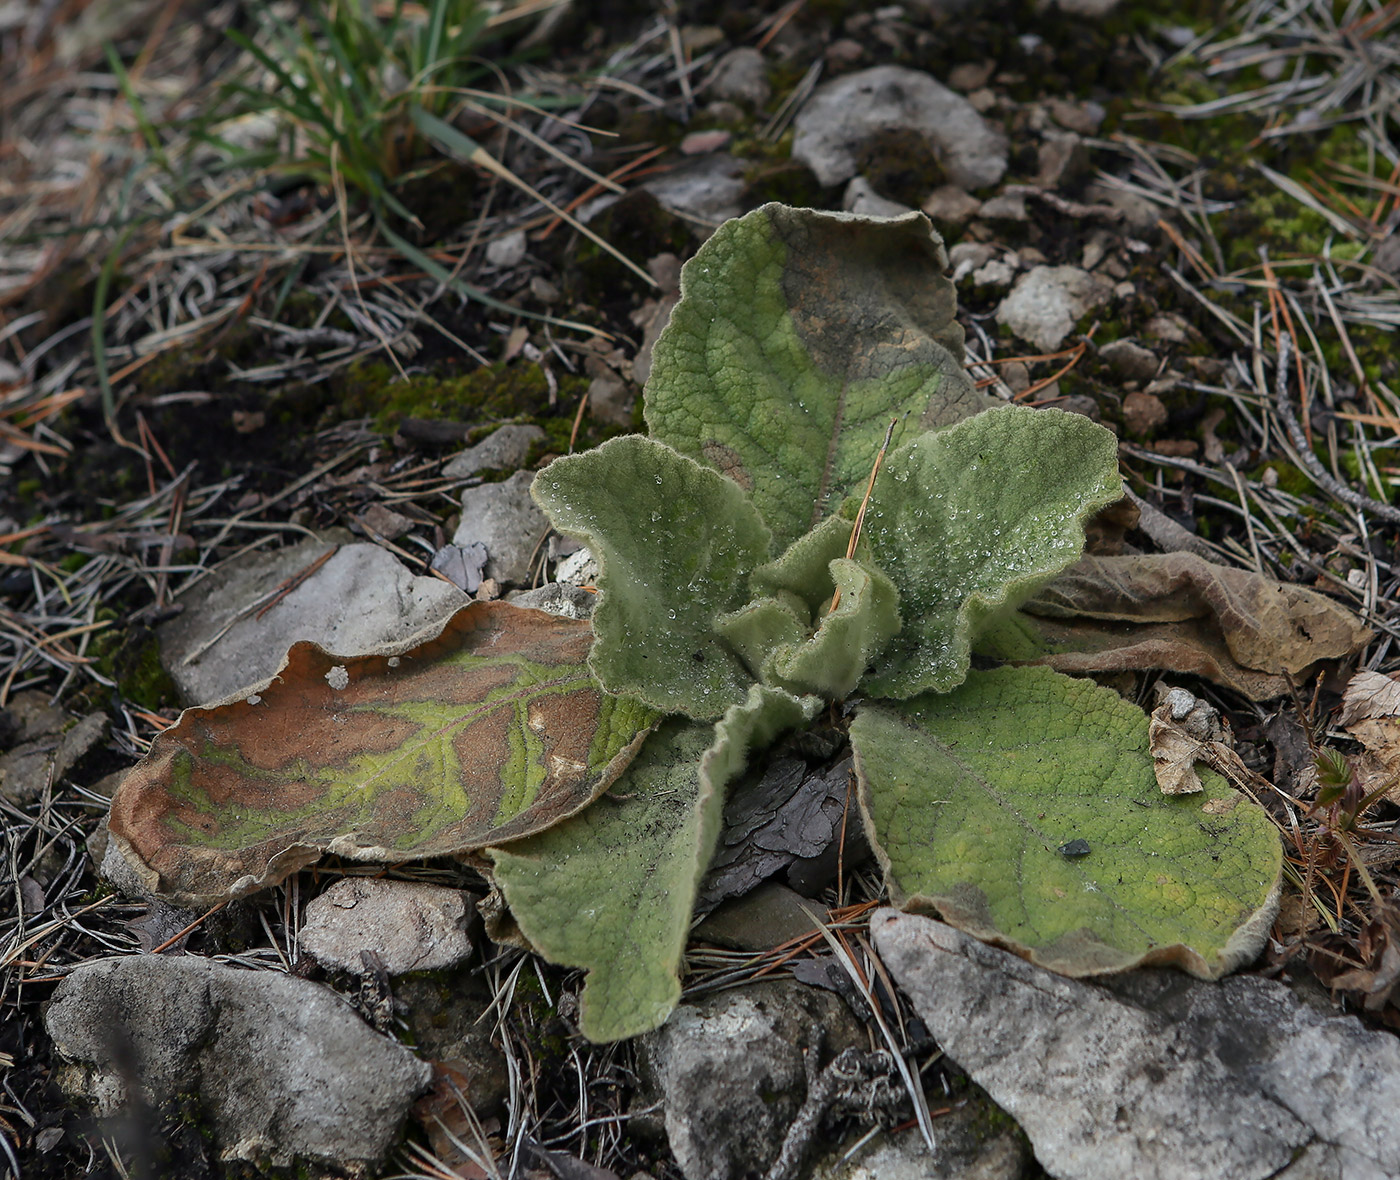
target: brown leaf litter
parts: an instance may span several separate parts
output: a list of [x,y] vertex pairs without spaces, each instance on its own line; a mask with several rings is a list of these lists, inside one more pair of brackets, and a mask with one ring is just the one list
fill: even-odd
[[1267,578],[1252,571],[1216,565],[1189,553],[1085,558],[1056,579],[1025,607],[1049,652],[1038,661],[1070,674],[1158,669],[1200,676],[1261,701],[1288,693],[1290,676],[1299,683],[1326,662],[1351,658],[1373,635],[1354,614],[1313,590]]

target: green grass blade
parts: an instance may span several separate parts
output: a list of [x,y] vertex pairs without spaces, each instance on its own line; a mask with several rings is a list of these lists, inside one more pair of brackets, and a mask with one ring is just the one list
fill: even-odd
[[104,42],[103,49],[109,65],[121,91],[137,121],[138,127],[151,152],[152,157],[163,170],[173,175],[170,163],[153,122],[146,113],[145,106],[132,84],[131,79],[113,45],[109,42]]

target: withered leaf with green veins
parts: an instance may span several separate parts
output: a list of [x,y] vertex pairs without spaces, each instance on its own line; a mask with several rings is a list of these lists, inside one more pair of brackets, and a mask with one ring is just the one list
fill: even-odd
[[189,905],[238,896],[277,882],[327,853],[363,860],[402,861],[460,853],[538,833],[581,810],[605,791],[626,766],[660,715],[630,699],[607,695],[585,666],[593,635],[588,624],[498,603],[473,603],[457,613],[436,638],[367,656],[339,657],[311,643],[294,644],[276,678],[245,700],[187,710],[122,783],[113,801],[109,828],[120,849],[156,891]]

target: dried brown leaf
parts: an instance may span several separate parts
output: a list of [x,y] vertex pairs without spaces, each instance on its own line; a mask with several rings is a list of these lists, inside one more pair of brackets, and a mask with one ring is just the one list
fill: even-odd
[[1255,572],[1216,565],[1189,553],[1085,558],[1057,578],[1025,608],[1049,650],[1038,662],[1071,673],[1165,669],[1202,676],[1259,701],[1287,693],[1287,675],[1305,679],[1323,661],[1345,658],[1360,650],[1372,635],[1351,611],[1314,591],[1263,577]]
[[457,854],[535,834],[578,812],[605,791],[631,759],[657,715],[634,701],[605,694],[586,670],[592,635],[589,624],[499,603],[473,603],[454,615],[437,637],[364,656],[338,657],[309,642],[293,645],[276,677],[245,699],[185,711],[177,724],[157,737],[147,758],[130,772],[115,794],[109,823],[113,839],[154,890],[185,903],[205,904],[275,883],[328,852],[360,860],[400,861]]
[[1400,802],[1400,745],[1400,682],[1378,672],[1362,669],[1353,676],[1344,693],[1339,721],[1365,748],[1353,761],[1364,795],[1389,784],[1385,796],[1393,802]]

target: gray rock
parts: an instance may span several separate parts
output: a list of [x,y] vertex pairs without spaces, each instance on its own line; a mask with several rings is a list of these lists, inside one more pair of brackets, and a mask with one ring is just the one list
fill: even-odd
[[596,600],[595,595],[575,585],[552,582],[530,590],[513,592],[506,599],[514,605],[542,610],[549,613],[575,619],[586,619],[590,617]]
[[115,843],[109,841],[104,844],[98,871],[100,878],[115,887],[119,892],[128,897],[143,899],[154,905],[157,899],[153,891],[154,880],[148,880],[139,873],[126,858]]
[[1296,1173],[1352,1180],[1400,1175],[1400,1042],[1391,1034],[1370,1030],[1353,1017],[1330,1016],[1298,1002],[1284,985],[1256,977],[1232,977],[1210,984],[1165,969],[1130,972],[1100,987],[1054,975],[937,922],[885,909],[871,919],[878,953],[942,1047],[1028,1134],[1037,1158],[1050,1174],[1068,1180],[1194,1180],[1203,1176],[1258,1180],[1278,1174],[1306,1146],[1323,1169]]
[[971,242],[960,242],[949,249],[949,263],[952,270],[952,281],[957,284],[969,274],[983,266],[996,256],[997,248],[989,243]]
[[474,542],[466,547],[453,544],[445,545],[435,551],[429,565],[430,569],[440,574],[466,594],[474,595],[482,585],[484,568],[489,557],[485,545],[479,542]]
[[501,269],[506,269],[518,265],[525,257],[528,245],[525,230],[516,229],[490,242],[485,248],[485,259],[490,266]]
[[923,135],[944,164],[953,183],[968,191],[999,183],[1007,167],[1007,146],[1004,134],[986,121],[965,98],[921,71],[886,65],[839,77],[820,86],[797,115],[791,156],[809,167],[823,185],[836,185],[857,174],[857,149],[881,131],[911,129]]
[[547,519],[531,498],[529,489],[534,477],[533,472],[519,471],[505,481],[466,489],[461,493],[462,517],[452,543],[465,547],[475,542],[485,544],[489,556],[485,569],[486,577],[501,583],[521,584],[529,580],[532,562],[543,539],[550,529]]
[[1003,290],[1010,288],[1016,276],[1017,271],[1014,255],[1003,258],[995,258],[971,273],[971,281],[974,286]]
[[724,947],[742,950],[766,952],[782,944],[812,933],[814,929],[812,913],[816,912],[817,904],[777,881],[767,881],[743,896],[724,902],[693,930],[693,937]]
[[981,206],[980,201],[955,185],[942,185],[935,189],[922,204],[921,209],[934,223],[936,228],[945,225],[962,225],[978,212]]
[[1105,279],[1071,266],[1037,266],[1025,273],[997,309],[996,316],[998,322],[1008,327],[1018,336],[1045,352],[1057,351],[1073,330],[1075,325],[1084,315],[1107,302],[1112,294],[1112,286]]
[[760,51],[749,46],[732,50],[719,60],[710,79],[707,93],[714,98],[746,103],[755,108],[763,107],[771,95],[771,88],[767,79],[767,63]]
[[1089,165],[1089,154],[1081,136],[1074,132],[1046,130],[1038,152],[1038,168],[1036,184],[1043,188],[1052,188],[1078,180],[1087,172]]
[[62,1075],[68,1089],[92,1102],[100,1116],[112,1115],[127,1104],[128,1088],[139,1080],[144,1101],[157,1109],[192,1096],[223,1157],[282,1167],[301,1157],[352,1165],[376,1162],[388,1151],[414,1097],[430,1083],[431,1069],[403,1047],[373,1032],[337,995],[322,986],[274,972],[239,970],[196,957],[133,956],[84,963],[58,985],[44,1019],[59,1054],[69,1063]]
[[389,976],[442,969],[467,959],[474,948],[466,930],[470,898],[460,890],[410,881],[350,877],[337,882],[307,905],[301,933],[301,947],[324,965],[356,974],[370,973],[360,954],[364,949],[375,952]]
[[[734,1180],[767,1170],[779,1154],[788,1126],[806,1098],[805,1049],[823,1050],[823,1062],[850,1045],[866,1046],[862,1030],[841,1001],[829,994],[794,983],[769,983],[714,995],[677,1008],[665,1026],[642,1040],[643,1065],[663,1104],[665,1131],[677,1163],[688,1180]],[[824,1032],[825,1047],[812,1044]]]
[[524,424],[507,424],[499,428],[480,442],[456,455],[443,466],[442,475],[447,478],[466,478],[486,470],[513,470],[524,465],[532,445],[545,439],[545,433],[539,426]]
[[876,217],[897,217],[912,212],[908,207],[878,194],[864,177],[857,176],[851,179],[844,193],[842,205],[845,211],[863,216]]
[[1146,198],[1108,183],[1094,182],[1085,187],[1083,199],[1087,204],[1106,204],[1117,210],[1128,228],[1137,232],[1144,232],[1154,227],[1161,216],[1159,207]]
[[1031,1154],[1024,1136],[1005,1115],[990,1109],[991,1101],[981,1096],[935,1119],[936,1151],[930,1154],[917,1127],[879,1135],[846,1160],[851,1145],[843,1144],[815,1164],[810,1180],[1018,1180],[1027,1172]]
[[50,737],[60,732],[67,721],[67,715],[61,707],[52,703],[49,694],[33,690],[27,690],[15,694],[1,712],[7,723],[5,727],[11,734],[9,740],[16,744]]
[[[19,722],[19,732],[31,737],[0,756],[0,797],[13,804],[23,805],[37,800],[51,783],[56,787],[65,776],[98,748],[105,739],[110,728],[108,719],[101,713],[87,714],[64,730],[67,719],[62,711],[45,706],[23,716]],[[55,729],[42,733],[43,725],[56,723]]]
[[1125,380],[1148,381],[1154,377],[1158,368],[1158,359],[1152,351],[1130,340],[1120,339],[1105,345],[1099,350],[1099,356],[1117,376]]
[[704,225],[716,226],[742,212],[740,202],[745,189],[744,163],[727,153],[719,152],[700,157],[644,182],[641,187],[652,194],[662,206],[683,218],[693,219]]
[[1067,99],[1052,98],[1045,101],[1045,107],[1053,119],[1064,127],[1085,136],[1091,136],[1097,133],[1106,115],[1106,109],[1100,104],[1091,100],[1080,102]]
[[979,212],[979,216],[986,220],[1009,222],[1025,222],[1029,220],[1029,214],[1026,205],[1026,194],[1019,190],[1001,193],[984,202]]
[[333,548],[334,541],[307,540],[285,549],[253,555],[202,580],[180,599],[185,611],[158,629],[162,663],[188,705],[208,705],[230,698],[275,675],[290,644],[308,639],[337,654],[361,654],[442,623],[469,599],[441,579],[415,576],[387,550],[370,543],[343,544],[325,563],[261,616],[252,608]]

